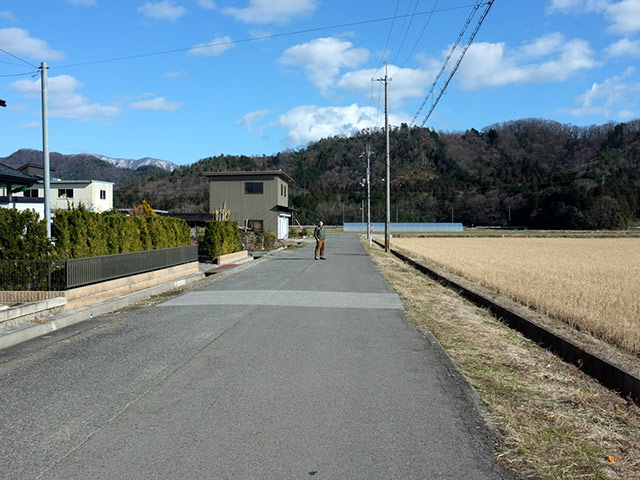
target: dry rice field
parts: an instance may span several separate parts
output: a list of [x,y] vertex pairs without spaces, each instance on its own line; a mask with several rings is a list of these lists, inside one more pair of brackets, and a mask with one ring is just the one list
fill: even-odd
[[422,257],[444,269],[475,282],[602,339],[631,353],[640,354],[640,238],[429,238],[395,238],[392,245],[415,258]]

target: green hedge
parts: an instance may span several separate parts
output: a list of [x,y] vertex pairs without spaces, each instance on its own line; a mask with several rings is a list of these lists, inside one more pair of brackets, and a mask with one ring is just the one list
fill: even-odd
[[30,260],[37,260],[47,258],[51,252],[51,246],[46,237],[46,224],[34,210],[17,211],[12,209],[0,208],[0,260],[13,260],[17,259]]
[[240,240],[238,225],[236,222],[228,221],[209,221],[206,226],[203,242],[211,258],[214,259],[221,255],[242,251],[244,248]]
[[66,259],[133,252],[147,250],[182,246],[190,244],[190,229],[184,220],[175,218],[163,217],[127,216],[115,213],[111,213],[102,215],[82,209],[58,211],[53,219],[52,234],[56,239],[55,246],[55,253],[58,258]]

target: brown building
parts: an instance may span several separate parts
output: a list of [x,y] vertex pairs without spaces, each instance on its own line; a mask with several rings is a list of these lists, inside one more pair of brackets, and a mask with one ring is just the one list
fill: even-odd
[[210,211],[221,210],[224,206],[230,213],[229,219],[254,230],[261,230],[276,234],[278,239],[287,239],[292,209],[288,205],[289,193],[289,186],[293,179],[281,170],[264,171],[208,172],[204,174],[209,180],[210,202]]

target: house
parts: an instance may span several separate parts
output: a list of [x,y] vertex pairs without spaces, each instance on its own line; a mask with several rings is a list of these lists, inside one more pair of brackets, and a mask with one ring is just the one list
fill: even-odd
[[263,171],[207,172],[205,174],[209,181],[210,201],[210,212],[223,209],[229,210],[229,219],[236,222],[240,225],[259,231],[264,231],[276,234],[278,239],[288,239],[289,222],[291,217],[292,209],[288,207],[289,191],[289,184],[294,180],[281,170]]
[[22,194],[39,181],[38,178],[0,163],[0,207],[9,208],[22,211],[28,209],[34,209],[44,219],[44,198],[34,198],[26,197]]
[[[113,183],[104,181],[92,180],[59,180],[55,179],[50,181],[50,187],[51,209],[54,211],[60,209],[78,208],[82,204],[87,210],[101,213],[113,209]],[[41,180],[23,193],[17,193],[16,196],[21,196],[35,198],[44,198],[44,184]]]

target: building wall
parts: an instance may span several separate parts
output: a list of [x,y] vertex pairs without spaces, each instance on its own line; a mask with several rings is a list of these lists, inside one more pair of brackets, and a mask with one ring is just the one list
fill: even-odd
[[[248,176],[237,176],[220,177],[210,180],[210,211],[221,209],[226,201],[226,207],[230,212],[230,220],[234,221],[241,225],[245,225],[245,221],[256,220],[262,220],[264,230],[273,233],[277,232],[278,224],[278,206],[288,206],[289,189],[287,183],[279,177],[262,175]],[[263,182],[263,194],[245,194],[245,182]],[[286,195],[284,194],[286,186]]]
[[[55,182],[50,182],[51,208],[64,210],[69,207],[76,208],[82,203],[89,210],[101,213],[113,209],[113,184],[110,182],[94,181],[88,182],[75,182],[69,181]],[[44,198],[44,189],[42,184],[37,184],[29,189],[38,189],[38,198]],[[73,190],[73,198],[66,198],[64,196],[59,196],[59,190],[69,190]],[[104,199],[100,198],[101,191],[105,191]],[[13,195],[16,196],[25,196],[22,192]]]

